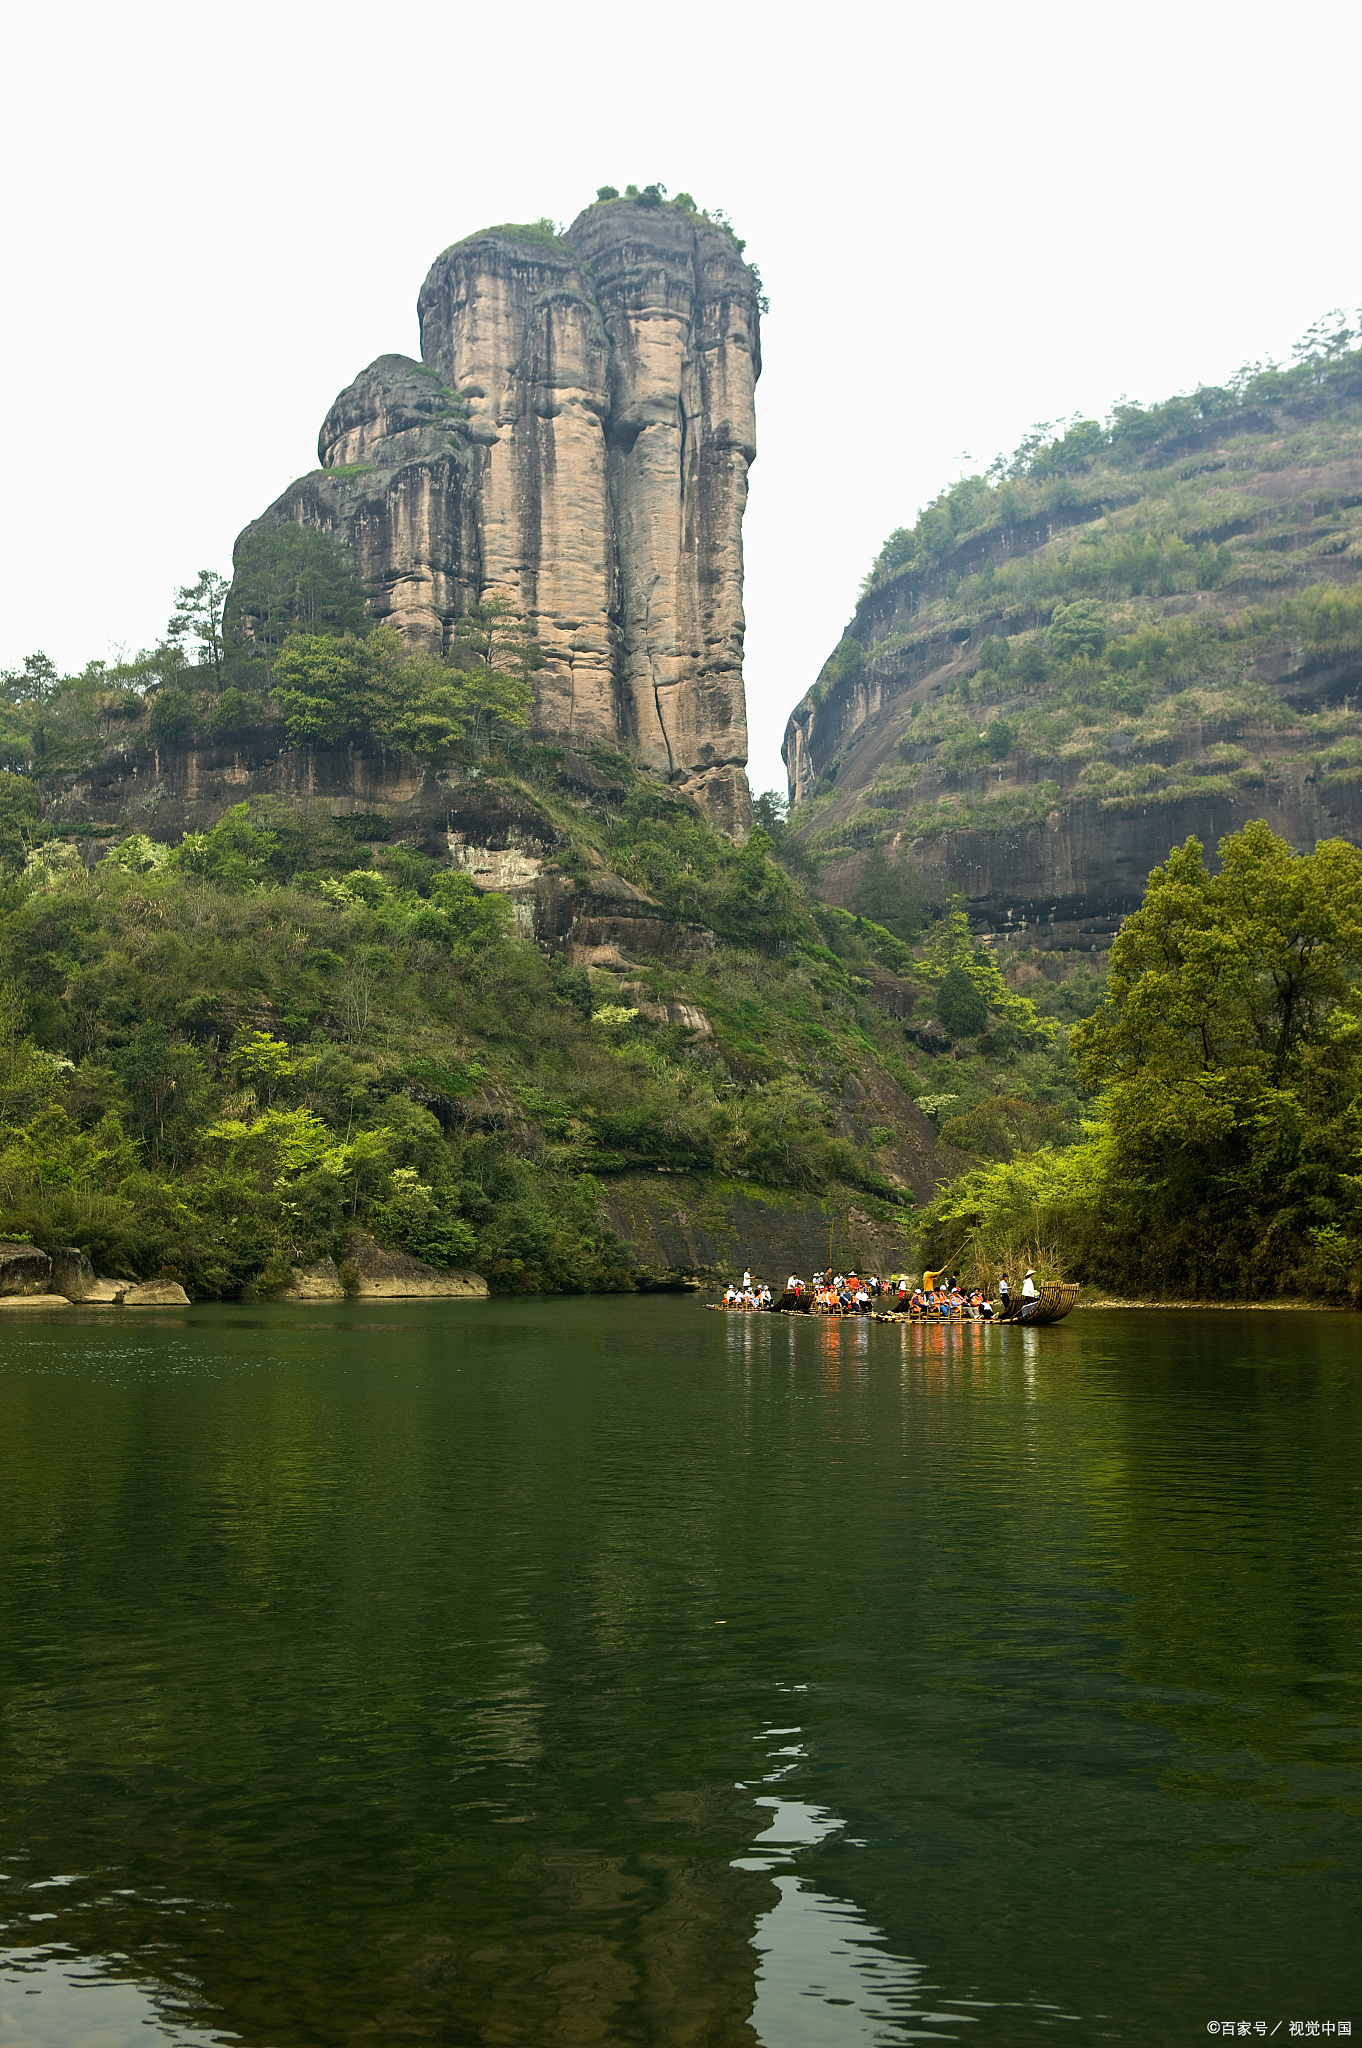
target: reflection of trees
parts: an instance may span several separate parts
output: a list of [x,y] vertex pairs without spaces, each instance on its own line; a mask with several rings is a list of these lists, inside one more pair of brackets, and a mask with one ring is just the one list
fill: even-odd
[[1362,1597],[1355,1546],[1344,1534],[1362,1452],[1351,1318],[1259,1315],[1235,1318],[1230,1359],[1219,1318],[1159,1317],[1173,1355],[1152,1353],[1139,1398],[1123,1403],[1116,1455],[1090,1467],[1094,1551],[1128,1601],[1118,1669],[1150,1693],[1125,1711],[1159,1722],[1212,1754],[1188,1757],[1190,1781],[1232,1797],[1234,1769],[1217,1771],[1214,1756],[1238,1756],[1237,1774],[1292,1764],[1312,1769],[1358,1761],[1324,1738],[1325,1724],[1339,1716],[1355,1727],[1357,1699],[1344,1675],[1362,1665]]

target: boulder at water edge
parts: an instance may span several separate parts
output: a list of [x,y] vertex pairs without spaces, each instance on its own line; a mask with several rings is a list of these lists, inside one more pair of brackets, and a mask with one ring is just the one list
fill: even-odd
[[40,1296],[49,1293],[52,1276],[52,1262],[47,1253],[32,1245],[0,1240],[0,1297]]
[[442,1271],[402,1252],[380,1247],[368,1233],[354,1232],[347,1241],[344,1258],[354,1277],[349,1291],[360,1299],[436,1298],[485,1298],[489,1291],[485,1278],[473,1272]]
[[189,1297],[179,1282],[163,1279],[156,1279],[129,1287],[123,1295],[122,1304],[125,1308],[131,1308],[174,1305],[189,1305]]

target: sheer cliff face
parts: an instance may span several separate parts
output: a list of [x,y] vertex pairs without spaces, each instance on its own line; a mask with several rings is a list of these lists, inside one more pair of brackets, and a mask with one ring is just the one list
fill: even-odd
[[441,650],[466,603],[495,593],[507,597],[534,627],[550,662],[536,677],[536,730],[550,740],[623,743],[663,778],[694,794],[718,826],[741,834],[750,820],[743,683],[742,520],[754,447],[754,388],[760,365],[756,283],[727,232],[681,210],[619,201],[588,208],[564,238],[492,230],[448,249],[432,267],[419,297],[422,361],[381,356],[335,402],[318,439],[322,470],[292,486],[263,519],[318,524],[349,543],[373,613],[399,626],[412,644]]

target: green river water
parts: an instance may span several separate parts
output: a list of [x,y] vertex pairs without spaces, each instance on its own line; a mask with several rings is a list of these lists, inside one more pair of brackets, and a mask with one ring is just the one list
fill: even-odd
[[454,2044],[678,2044],[821,2048],[916,2041],[1173,2043],[1246,2022],[1269,2037],[1362,2022],[1362,1541],[1362,1324],[1344,1315],[1080,1311],[1052,1330],[934,1330],[708,1314],[687,1297],[8,1315],[0,1328],[0,2043],[5,2048]]

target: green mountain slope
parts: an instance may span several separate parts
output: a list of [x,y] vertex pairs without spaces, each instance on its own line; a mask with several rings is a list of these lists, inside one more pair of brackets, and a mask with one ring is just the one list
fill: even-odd
[[[942,1172],[933,1124],[911,1099],[928,1087],[878,983],[901,989],[848,919],[813,906],[757,835],[741,850],[624,759],[510,744],[431,771],[409,757],[303,756],[260,738],[261,775],[296,768],[312,796],[249,795],[206,830],[135,833],[99,821],[145,793],[124,734],[105,781],[5,776],[0,792],[7,877],[0,892],[0,1234],[84,1247],[104,1272],[180,1277],[196,1296],[267,1293],[317,1256],[344,1257],[353,1230],[442,1266],[473,1266],[508,1291],[627,1287],[752,1261],[775,1278],[829,1250],[885,1267],[907,1259],[914,1211]],[[159,755],[165,817],[210,779],[210,754]],[[322,798],[329,765],[347,793],[361,769],[380,785],[365,810],[348,794]],[[875,943],[895,960],[908,952],[883,932]],[[450,851],[482,863],[483,887]]]
[[954,485],[880,551],[845,636],[789,722],[786,738],[795,837],[822,866],[821,892],[838,903],[855,900],[868,848],[891,846],[938,901],[960,891],[979,922],[1051,945],[1103,944],[1139,899],[1148,870],[1191,831],[1208,844],[1257,816],[1298,847],[1333,835],[1362,836],[1362,350],[1345,322],[1307,336],[1293,368],[1250,369],[1229,385],[1034,434],[1010,461]]

